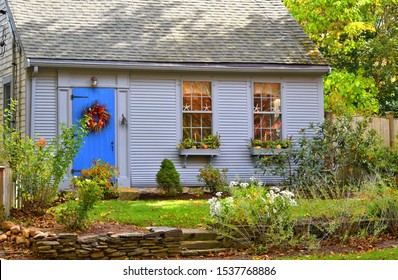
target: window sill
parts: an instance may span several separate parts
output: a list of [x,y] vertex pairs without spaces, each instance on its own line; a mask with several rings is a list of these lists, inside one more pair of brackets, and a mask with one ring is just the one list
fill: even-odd
[[186,168],[186,163],[188,155],[189,156],[209,156],[210,158],[210,162],[211,164],[211,160],[214,156],[218,156],[220,153],[220,148],[216,148],[218,149],[179,149],[179,155],[183,156],[182,161],[182,167],[185,168]]

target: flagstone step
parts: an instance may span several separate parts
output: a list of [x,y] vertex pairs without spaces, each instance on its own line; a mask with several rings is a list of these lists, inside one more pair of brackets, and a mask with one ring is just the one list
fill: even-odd
[[211,254],[217,254],[231,249],[223,248],[215,248],[213,249],[207,249],[189,250],[185,250],[181,251],[181,255],[184,257],[197,256],[207,256]]
[[181,247],[190,250],[196,249],[194,250],[209,249],[222,248],[223,246],[222,242],[214,240],[207,240],[205,241],[182,241],[181,243]]
[[217,234],[216,234],[210,230],[204,229],[182,229],[183,237],[182,241],[199,241],[212,240],[216,240],[217,238]]

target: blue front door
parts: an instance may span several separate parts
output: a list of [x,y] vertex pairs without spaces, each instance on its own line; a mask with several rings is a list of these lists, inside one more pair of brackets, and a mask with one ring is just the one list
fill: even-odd
[[[115,165],[115,94],[115,90],[107,88],[74,88],[72,98],[72,109],[73,123],[78,125],[78,122],[82,117],[85,110],[92,107],[96,103],[104,107],[109,114],[110,117],[105,126],[97,131],[91,131],[85,138],[81,148],[73,163],[72,175],[79,175],[81,170],[90,167],[94,159],[95,160],[100,159],[112,165]],[[98,120],[96,115],[94,119]]]

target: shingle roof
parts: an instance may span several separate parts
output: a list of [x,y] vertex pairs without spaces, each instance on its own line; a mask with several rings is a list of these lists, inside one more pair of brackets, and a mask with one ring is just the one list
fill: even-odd
[[8,0],[9,8],[27,58],[87,60],[102,61],[164,62],[187,63],[240,63],[326,65],[327,64],[302,29],[279,0],[94,0]]

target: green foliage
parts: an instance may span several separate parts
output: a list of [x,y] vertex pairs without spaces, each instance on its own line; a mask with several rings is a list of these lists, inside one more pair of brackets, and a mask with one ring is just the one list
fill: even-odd
[[103,189],[96,181],[88,179],[82,179],[74,182],[77,193],[77,197],[74,201],[70,201],[62,205],[58,210],[54,212],[55,219],[62,224],[68,229],[85,229],[87,226],[88,211],[93,209],[96,202],[102,199],[104,194]]
[[23,136],[21,132],[14,129],[10,129],[10,122],[12,122],[12,115],[15,110],[15,102],[11,102],[11,111],[6,111],[4,117],[4,124],[0,129],[3,136],[0,140],[0,151],[1,157],[5,160],[12,170],[13,180],[18,190],[18,198],[21,199],[23,208],[33,211],[42,212],[50,206],[52,202],[56,199],[58,187],[80,147],[86,132],[85,128],[79,128],[75,126],[67,127],[61,123],[61,133],[55,137],[48,144],[43,137],[36,142],[29,137]]
[[[398,79],[397,75],[398,71],[398,27],[398,0],[390,0],[373,1],[369,0],[349,0],[341,1],[319,0],[282,0],[332,66],[337,72],[346,71],[351,74],[351,78],[346,77],[336,85],[344,90],[350,88],[350,80],[355,79],[359,84],[365,79],[366,83],[375,84],[378,92],[377,98],[380,104],[381,111],[398,111]],[[356,102],[350,105],[354,110],[356,105],[362,105],[373,99],[374,93],[372,89],[368,95],[355,93]],[[337,97],[335,92],[330,92],[327,88],[324,94]],[[360,113],[364,108],[359,107],[356,113]],[[338,112],[345,108],[338,108],[333,108]],[[336,78],[332,77],[332,81],[338,82]],[[332,101],[326,104],[332,106]]]
[[90,179],[98,185],[102,189],[105,198],[114,198],[117,194],[117,178],[119,174],[117,168],[102,160],[98,159],[93,161],[92,165],[88,168],[81,171],[81,177],[75,176],[72,181],[72,184],[76,185],[85,180]]
[[376,87],[375,82],[372,78],[367,78],[363,75],[363,71],[360,71],[356,74],[345,71],[334,70],[325,80],[325,110],[336,115],[358,114],[365,115],[371,115],[378,112],[379,108],[377,97],[378,91]]
[[186,138],[182,140],[181,141],[177,146],[180,149],[192,149],[190,148],[199,149],[216,149],[220,147],[221,145],[220,137],[218,134],[214,134],[203,138],[202,141],[197,141],[191,138]]
[[175,167],[172,161],[166,158],[161,162],[160,170],[159,170],[156,176],[156,181],[158,184],[158,188],[162,191],[169,195],[175,195],[182,192],[182,188],[180,184],[180,176]]
[[285,184],[289,184],[297,190],[304,191],[324,191],[329,192],[328,195],[338,195],[339,187],[349,184],[354,184],[366,179],[366,176],[374,174],[381,158],[377,156],[381,145],[381,139],[374,130],[369,127],[370,119],[359,119],[355,120],[351,117],[336,118],[332,121],[328,120],[318,126],[312,125],[307,129],[301,129],[301,136],[297,141],[297,147],[291,149],[283,150],[278,154],[271,157],[263,157],[259,159],[259,166],[267,173],[280,176],[285,179]]
[[256,148],[260,147],[268,149],[284,149],[288,148],[293,145],[291,138],[287,139],[281,140],[270,140],[262,142],[262,141],[257,139],[251,140],[251,147],[255,147]]
[[197,176],[198,181],[204,183],[206,188],[213,194],[225,191],[225,187],[228,183],[227,175],[228,169],[224,169],[220,170],[216,168],[214,168],[210,165],[205,165],[203,168],[199,169],[199,173]]
[[398,190],[395,188],[387,187],[382,185],[381,187],[377,188],[377,193],[373,193],[374,195],[369,200],[369,194],[368,197],[369,201],[366,213],[368,214],[370,218],[375,219],[375,218],[385,222],[388,227],[390,232],[395,236],[398,236]]
[[293,225],[291,217],[291,207],[296,205],[293,193],[275,188],[268,189],[260,186],[250,186],[246,188],[231,188],[232,196],[224,199],[214,197],[209,200],[210,208],[210,214],[213,220],[213,228],[217,233],[236,241],[248,248],[254,247],[265,249],[274,246],[282,246],[287,245],[293,236]]

